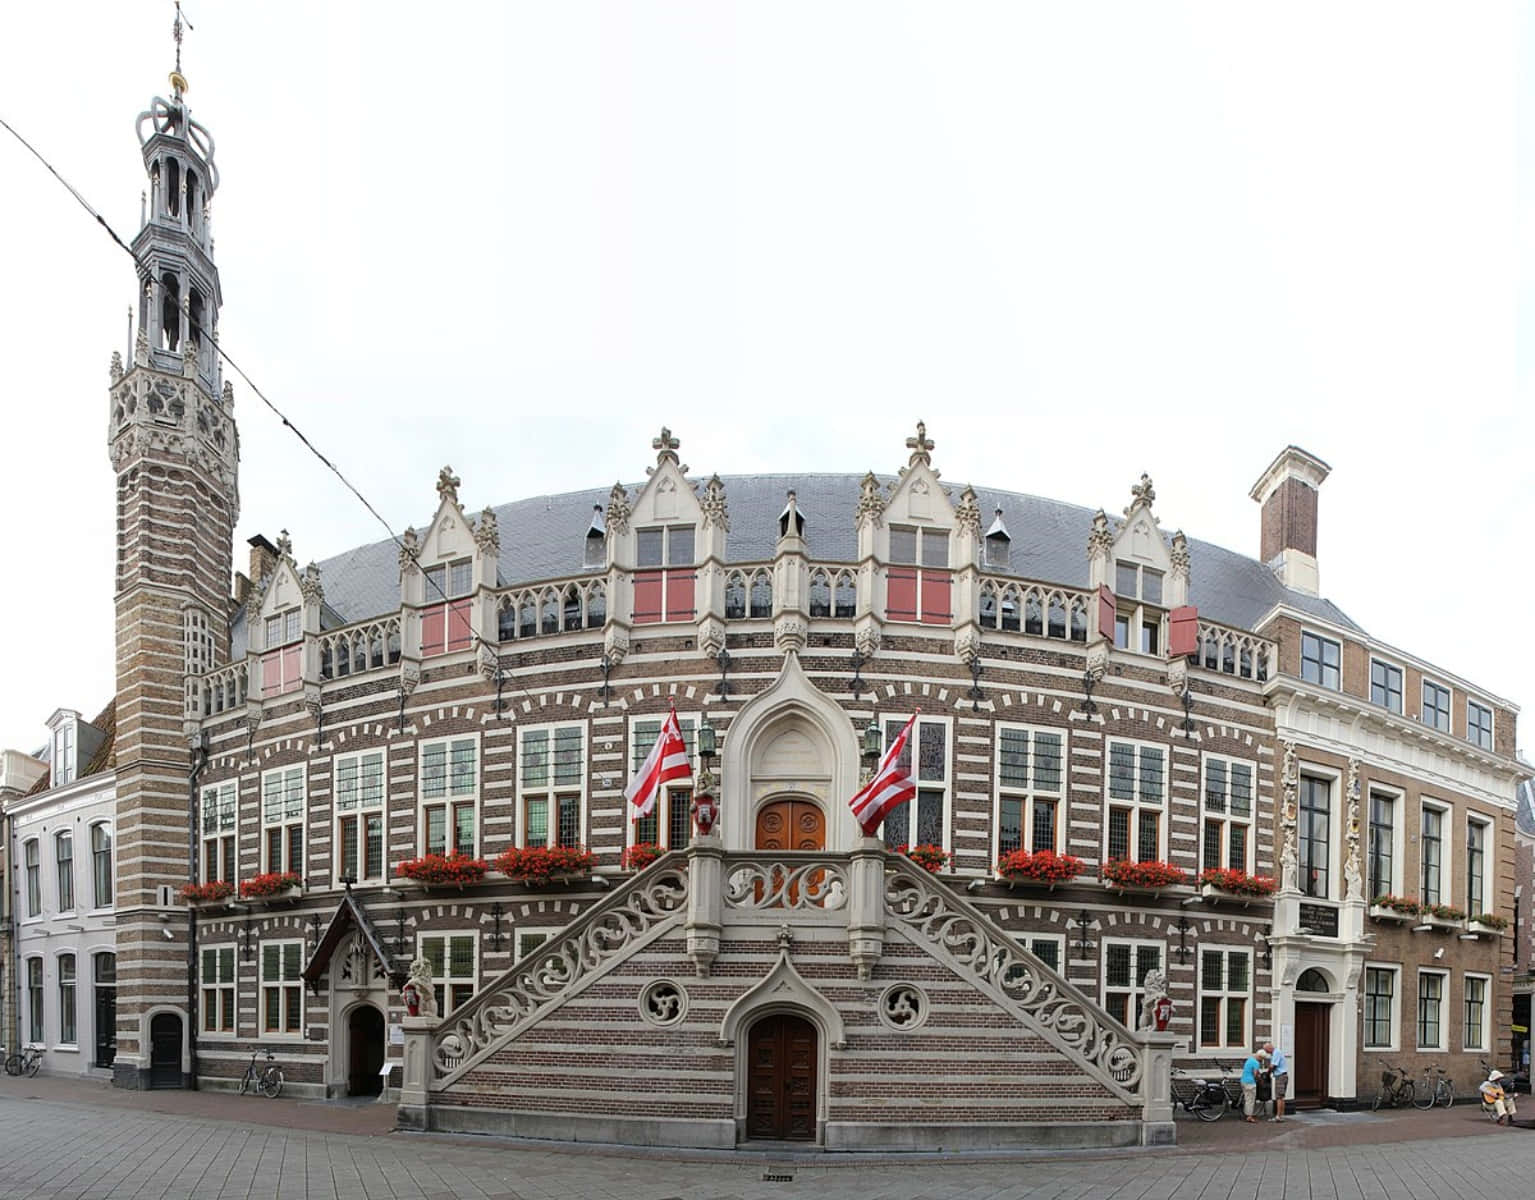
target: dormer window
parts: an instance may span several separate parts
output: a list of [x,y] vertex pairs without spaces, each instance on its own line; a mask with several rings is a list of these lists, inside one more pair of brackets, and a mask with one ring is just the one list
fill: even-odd
[[592,519],[584,540],[583,568],[588,569],[600,569],[606,566],[606,540],[605,525],[602,507],[598,504],[594,509]]
[[77,767],[76,756],[76,727],[73,719],[66,719],[54,732],[53,741],[52,766],[53,777],[51,782],[53,786],[57,786],[70,783],[75,779]]
[[983,540],[983,565],[988,568],[1006,570],[1010,564],[1010,549],[1011,539],[1003,521],[1002,510],[999,506],[995,511],[994,519]]
[[1121,561],[1116,563],[1116,594],[1122,597],[1141,600],[1150,604],[1161,605],[1163,593],[1163,573],[1151,567]]
[[296,689],[301,685],[302,613],[298,607],[267,616],[265,623],[265,652],[262,657],[262,684],[264,697],[273,697]]
[[471,600],[467,598],[472,590],[473,574],[471,559],[466,558],[428,568],[425,572],[425,606],[422,611],[422,656],[432,656],[467,649],[472,643],[470,615]]
[[694,567],[695,531],[693,525],[669,525],[636,530],[636,572],[634,578],[634,623],[641,624],[691,620],[695,617],[694,598],[696,574]]
[[892,620],[946,625],[952,622],[951,593],[952,576],[949,570],[949,534],[947,530],[921,529],[892,525],[890,532],[890,565],[887,574],[886,615]]
[[1146,606],[1160,606],[1163,598],[1163,573],[1155,568],[1130,562],[1118,561],[1115,565],[1115,593],[1122,600],[1115,617],[1114,644],[1118,649],[1131,649],[1143,654],[1160,655],[1163,644],[1163,614]]

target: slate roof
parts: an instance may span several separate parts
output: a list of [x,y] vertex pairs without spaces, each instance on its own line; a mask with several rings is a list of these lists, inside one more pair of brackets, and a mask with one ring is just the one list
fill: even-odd
[[[102,739],[83,769],[78,772],[76,778],[83,779],[115,767],[115,736],[116,722],[115,709],[116,701],[115,696],[94,719],[87,723],[102,734]],[[49,770],[42,775],[27,792],[28,797],[47,791],[51,786],[51,764]]]
[[[776,546],[779,517],[788,489],[795,489],[812,562],[854,562],[857,554],[854,518],[861,474],[773,474],[722,477],[729,505],[728,563],[770,562]],[[501,539],[499,578],[503,586],[599,573],[583,568],[584,541],[595,506],[606,506],[609,487],[528,498],[494,507]],[[1009,570],[990,573],[1084,588],[1088,582],[1086,543],[1094,509],[1000,489],[976,488],[980,510],[988,523],[999,507],[1012,540]],[[1191,538],[1191,601],[1214,622],[1247,629],[1280,602],[1344,627],[1360,629],[1332,602],[1284,588],[1270,568],[1255,559]],[[327,605],[348,623],[397,611],[399,604],[398,547],[390,540],[358,547],[319,563]],[[235,655],[244,653],[245,631],[242,614],[234,624]],[[641,485],[628,485],[632,497]],[[950,486],[957,501],[959,486]]]

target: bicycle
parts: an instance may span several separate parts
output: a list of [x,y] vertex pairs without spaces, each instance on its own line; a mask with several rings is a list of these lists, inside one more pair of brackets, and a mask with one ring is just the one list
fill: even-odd
[[13,1076],[18,1076],[24,1073],[31,1077],[35,1077],[40,1067],[42,1052],[41,1048],[33,1046],[8,1056],[5,1061],[4,1068],[7,1074]]
[[1171,1091],[1172,1098],[1188,1112],[1200,1120],[1208,1122],[1217,1120],[1226,1113],[1230,1105],[1230,1098],[1222,1082],[1191,1076],[1182,1068],[1174,1068]]
[[281,1068],[276,1065],[274,1053],[268,1048],[265,1052],[267,1065],[264,1070],[257,1072],[257,1058],[261,1051],[259,1047],[252,1052],[251,1059],[240,1082],[239,1092],[242,1096],[250,1090],[274,1099],[278,1097],[283,1087],[284,1077]]
[[1383,1060],[1379,1060],[1383,1068],[1381,1075],[1381,1085],[1375,1096],[1372,1109],[1377,1111],[1385,1104],[1393,1108],[1413,1104],[1415,1089],[1414,1083],[1405,1070],[1390,1065]]
[[1431,1083],[1430,1078],[1431,1068],[1425,1066],[1423,1079],[1413,1097],[1413,1105],[1420,1110],[1426,1110],[1440,1104],[1447,1108],[1453,1105],[1454,1099],[1453,1082],[1446,1074],[1442,1066],[1435,1065],[1431,1070],[1436,1077]]

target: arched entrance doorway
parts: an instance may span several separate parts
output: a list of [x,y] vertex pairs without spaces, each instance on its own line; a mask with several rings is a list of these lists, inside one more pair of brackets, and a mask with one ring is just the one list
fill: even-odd
[[818,1044],[816,1028],[809,1021],[788,1013],[775,1013],[764,1017],[752,1026],[748,1036],[747,1073],[746,1137],[753,1140],[815,1140],[816,1133]]
[[754,845],[757,850],[819,850],[825,847],[825,815],[819,804],[805,799],[783,799],[772,801],[762,806],[757,812]]
[[383,1080],[380,1072],[385,1060],[385,1021],[379,1010],[370,1004],[360,1004],[351,1011],[348,1020],[348,1094],[354,1096],[377,1096],[382,1092]]
[[[1295,1101],[1301,1105],[1319,1105],[1326,1100],[1329,1088],[1330,1054],[1330,1029],[1333,1004],[1331,1000],[1321,998],[1332,991],[1330,979],[1318,968],[1310,968],[1301,973],[1295,985],[1295,1024],[1292,1072]],[[1303,999],[1309,993],[1314,999]]]
[[181,1017],[173,1013],[159,1013],[152,1017],[150,1025],[150,1063],[149,1084],[150,1088],[179,1088],[183,1086],[182,1069],[182,1050],[183,1038]]

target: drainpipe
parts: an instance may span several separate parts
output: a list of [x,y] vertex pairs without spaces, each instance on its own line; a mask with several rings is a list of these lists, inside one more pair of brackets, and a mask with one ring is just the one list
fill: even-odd
[[[198,970],[197,909],[188,904],[187,964],[188,976],[187,990],[189,1086],[191,1090],[198,1090],[198,1031],[199,1025],[198,1002]],[[206,735],[200,731],[191,738],[192,762],[188,778],[189,883],[196,884],[199,872],[198,793],[197,788],[198,779],[207,762]]]
[[11,953],[3,968],[9,975],[9,996],[0,999],[5,1009],[4,1029],[0,1033],[12,1053],[19,1049],[19,1027],[20,991],[19,968],[20,959],[18,934],[15,919],[14,889],[16,885],[15,874],[11,858],[14,833],[14,814],[7,812],[4,818],[0,849],[3,854],[6,885],[0,892],[0,906],[3,910],[3,921]]

